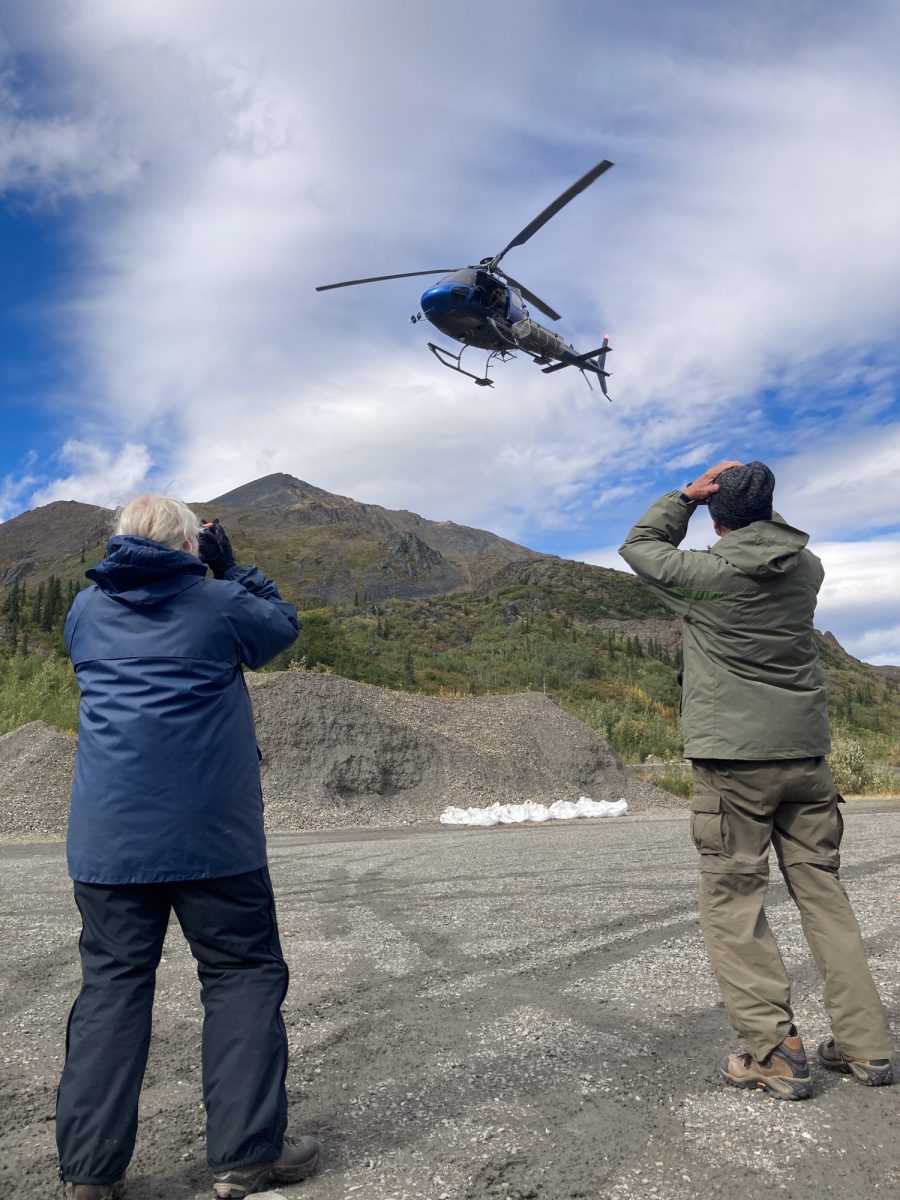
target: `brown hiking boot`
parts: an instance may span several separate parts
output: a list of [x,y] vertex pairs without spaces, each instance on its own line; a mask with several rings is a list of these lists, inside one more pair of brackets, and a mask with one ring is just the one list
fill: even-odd
[[817,1045],[817,1057],[820,1064],[826,1069],[853,1075],[856,1080],[867,1086],[890,1086],[894,1081],[890,1059],[851,1059],[837,1048],[834,1038],[830,1037]]
[[720,1061],[719,1070],[724,1081],[731,1086],[743,1088],[763,1088],[779,1099],[796,1100],[809,1097],[811,1093],[809,1068],[801,1037],[795,1032],[783,1040],[768,1057],[760,1061],[748,1053],[734,1053],[725,1055]]
[[274,1161],[243,1166],[214,1174],[213,1179],[214,1194],[218,1200],[241,1200],[245,1196],[265,1190],[270,1183],[296,1183],[312,1175],[318,1166],[319,1152],[319,1142],[310,1135],[297,1138],[285,1137],[281,1156]]
[[81,1184],[66,1182],[63,1187],[66,1200],[121,1200],[125,1189],[125,1177],[123,1176],[114,1183],[98,1185],[92,1184]]

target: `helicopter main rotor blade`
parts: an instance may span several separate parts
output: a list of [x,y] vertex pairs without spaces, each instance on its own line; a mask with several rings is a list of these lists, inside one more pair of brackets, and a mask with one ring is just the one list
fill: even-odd
[[560,319],[560,314],[555,311],[535,294],[503,270],[502,274],[511,285],[518,290],[527,301],[551,319],[555,321]]
[[494,268],[510,249],[524,244],[545,224],[576,196],[585,189],[614,164],[608,160],[603,160],[572,185],[547,207],[508,244],[493,261]]
[[429,270],[403,273],[349,280],[315,287],[317,292],[361,284],[420,276],[448,274],[460,268],[441,268]]

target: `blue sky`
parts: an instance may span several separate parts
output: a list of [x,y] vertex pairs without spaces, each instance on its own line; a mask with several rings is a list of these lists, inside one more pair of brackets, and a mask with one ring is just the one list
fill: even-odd
[[[0,520],[55,498],[115,504],[148,487],[200,501],[276,469],[353,497],[491,529],[539,549],[613,566],[623,532],[659,492],[680,485],[719,458],[764,458],[777,473],[777,507],[810,535],[828,570],[818,622],[869,661],[900,662],[900,350],[900,83],[895,64],[900,12],[894,3],[821,3],[596,3],[463,0],[451,7],[401,1],[153,0],[34,1],[0,10]],[[525,359],[498,369],[491,392],[443,370],[427,352],[430,326],[408,324],[421,290],[417,279],[317,295],[314,285],[348,277],[468,263],[498,250],[564,187],[604,156],[617,165],[504,263],[563,314],[558,329],[585,350],[610,333],[613,405],[568,372],[546,377]],[[705,515],[697,515],[689,545],[711,540]]]

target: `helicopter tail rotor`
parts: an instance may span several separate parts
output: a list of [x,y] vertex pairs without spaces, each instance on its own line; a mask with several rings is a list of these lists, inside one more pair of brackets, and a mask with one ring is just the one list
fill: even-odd
[[606,355],[613,351],[609,345],[608,336],[604,336],[603,341],[600,347],[584,354],[578,355],[572,354],[567,356],[564,360],[547,367],[542,368],[543,373],[553,373],[569,367],[576,367],[584,373],[589,371],[599,377],[600,385],[603,394],[611,401],[606,384],[606,379],[612,374],[604,369]]

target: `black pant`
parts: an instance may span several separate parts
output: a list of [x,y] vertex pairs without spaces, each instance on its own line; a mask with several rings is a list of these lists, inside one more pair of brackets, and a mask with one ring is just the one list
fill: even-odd
[[149,1048],[156,973],[172,908],[196,958],[204,1013],[202,1044],[203,1094],[207,1117],[207,1160],[214,1171],[279,1158],[287,1119],[285,1083],[288,1054],[287,1037],[280,1009],[288,987],[288,970],[281,953],[269,870],[265,869],[223,878],[142,885],[73,885],[83,924],[80,946],[83,983],[68,1020],[65,1065],[58,1093],[57,1132],[61,1177],[70,1182],[94,1184],[112,1183],[124,1173],[133,1152],[137,1128],[139,1096]]

